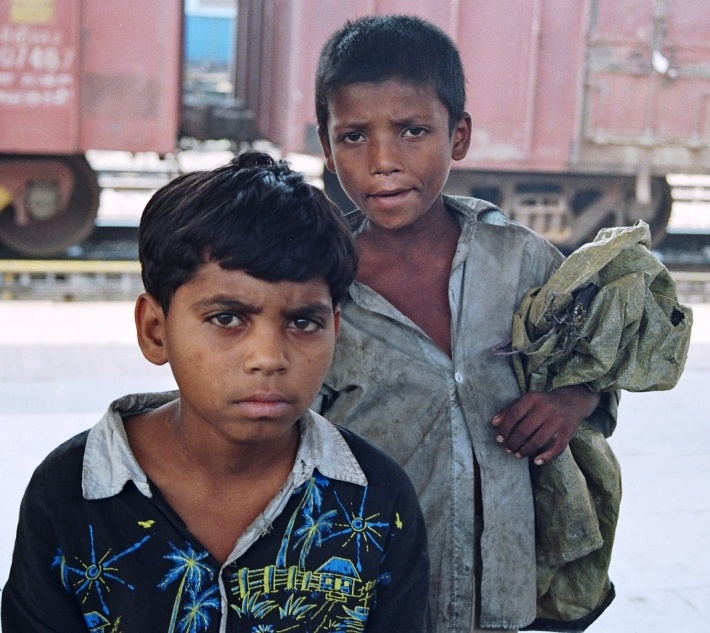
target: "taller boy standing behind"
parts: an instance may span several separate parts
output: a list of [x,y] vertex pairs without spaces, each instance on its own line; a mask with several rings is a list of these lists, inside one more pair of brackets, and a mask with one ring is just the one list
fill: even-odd
[[[374,440],[404,466],[417,488],[427,524],[432,565],[432,606],[440,633],[467,633],[479,627],[514,630],[529,624],[536,616],[535,526],[528,457],[541,465],[562,453],[581,421],[596,410],[600,397],[582,386],[522,396],[507,358],[491,356],[490,348],[510,338],[512,315],[526,291],[543,283],[563,259],[557,250],[542,238],[520,225],[508,222],[494,206],[481,200],[448,197],[441,194],[452,162],[465,157],[471,139],[471,118],[465,111],[465,82],[459,54],[449,37],[429,23],[410,16],[370,17],[347,24],[332,36],[322,51],[316,79],[316,107],[320,137],[328,166],[359,209],[350,216],[360,260],[356,280],[343,304],[343,325],[334,361],[323,390],[322,410],[332,419]],[[601,407],[595,421],[609,433],[614,417]]]

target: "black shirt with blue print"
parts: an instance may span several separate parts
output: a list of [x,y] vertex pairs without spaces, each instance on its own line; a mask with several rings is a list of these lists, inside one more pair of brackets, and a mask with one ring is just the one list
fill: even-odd
[[367,478],[367,487],[323,476],[318,470],[291,495],[283,511],[241,556],[223,568],[192,535],[153,485],[151,498],[142,494],[130,480],[120,493],[103,499],[87,500],[82,494],[82,465],[88,431],[73,438],[54,451],[35,472],[23,499],[10,577],[2,592],[2,625],[4,633],[53,632],[132,633],[136,632],[217,633],[223,620],[219,581],[221,576],[227,600],[226,631],[256,633],[423,632],[428,588],[428,564],[425,530],[415,492],[402,470],[380,451],[348,430],[339,429]]

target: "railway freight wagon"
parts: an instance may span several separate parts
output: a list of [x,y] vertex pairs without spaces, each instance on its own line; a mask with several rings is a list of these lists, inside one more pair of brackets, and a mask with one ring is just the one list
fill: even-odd
[[[272,141],[285,152],[319,153],[313,102],[313,82],[318,53],[327,36],[347,19],[374,13],[414,12],[445,29],[459,45],[468,79],[468,108],[473,118],[473,143],[466,160],[455,163],[447,186],[448,192],[492,199],[512,217],[536,229],[566,251],[591,238],[599,227],[645,219],[658,239],[662,235],[670,213],[671,199],[666,173],[710,173],[710,1],[701,0],[239,0],[233,68],[234,94],[200,95],[183,84],[183,0],[0,0],[0,242],[22,255],[57,255],[93,231],[100,189],[85,154],[90,149],[167,153],[175,151],[180,136],[248,142],[258,137]],[[349,205],[333,177],[325,173],[326,190],[343,208]],[[225,6],[234,0],[209,0]]]
[[180,107],[182,0],[0,0],[0,241],[20,254],[43,256],[57,254],[93,231],[99,200],[97,178],[84,156],[89,149],[171,152],[176,146]]
[[[319,51],[328,35],[348,19],[372,13],[415,13],[437,24],[458,43],[467,76],[468,108],[473,120],[473,143],[466,159],[454,165],[446,191],[495,201],[515,220],[527,224],[567,251],[592,238],[600,227],[630,224],[641,218],[649,223],[657,240],[662,236],[671,211],[671,195],[665,176],[670,173],[710,173],[710,2],[703,0],[341,0],[239,0],[236,90],[255,115],[260,132],[288,151],[319,152],[313,102],[313,79]],[[326,190],[343,206],[349,205],[332,178],[326,177]]]

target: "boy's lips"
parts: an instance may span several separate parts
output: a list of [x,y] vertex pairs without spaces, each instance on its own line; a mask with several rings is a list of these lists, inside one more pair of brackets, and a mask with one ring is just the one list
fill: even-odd
[[255,393],[235,401],[235,403],[248,417],[259,418],[277,418],[282,416],[290,410],[292,404],[290,399],[284,395],[279,393],[263,392],[265,393]]
[[393,206],[398,204],[413,190],[408,188],[398,188],[394,189],[382,189],[369,194],[368,196],[373,202],[379,206]]
[[375,191],[370,194],[371,197],[386,197],[398,195],[408,192],[411,189],[407,188],[399,187],[401,188],[392,188],[382,189]]

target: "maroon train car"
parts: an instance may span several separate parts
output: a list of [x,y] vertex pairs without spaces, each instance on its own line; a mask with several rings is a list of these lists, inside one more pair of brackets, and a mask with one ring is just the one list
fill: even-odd
[[[437,24],[454,38],[460,49],[468,81],[468,107],[473,119],[473,144],[466,159],[454,165],[446,190],[493,200],[513,218],[536,229],[566,251],[592,238],[599,227],[648,221],[656,238],[662,236],[671,210],[670,189],[664,176],[670,173],[710,173],[710,1],[701,0],[238,0],[234,95],[226,104],[181,103],[183,0],[0,0],[0,241],[20,254],[46,256],[60,253],[93,230],[100,194],[95,176],[84,156],[89,149],[172,152],[180,135],[250,141],[255,130],[287,151],[319,154],[313,100],[313,81],[318,54],[327,36],[349,19],[368,14],[415,13]],[[343,207],[348,204],[334,179],[325,174],[326,189]]]
[[[710,173],[710,3],[706,0],[338,0],[240,0],[236,92],[255,114],[260,132],[288,151],[318,152],[312,85],[318,53],[326,38],[346,20],[367,14],[414,13],[437,24],[458,43],[467,76],[468,108],[473,120],[473,142],[467,158],[454,166],[446,189],[451,193],[481,197],[497,202],[511,217],[530,226],[566,250],[592,238],[601,226],[632,224],[637,218],[648,221],[656,238],[662,235],[671,211],[670,189],[664,176],[670,173]],[[331,179],[330,195],[343,202]]]
[[18,252],[31,255],[52,255],[83,239],[93,228],[98,206],[99,190],[95,175],[83,155],[88,149],[170,152],[176,147],[180,99],[182,0],[1,0],[0,5],[0,240]]

